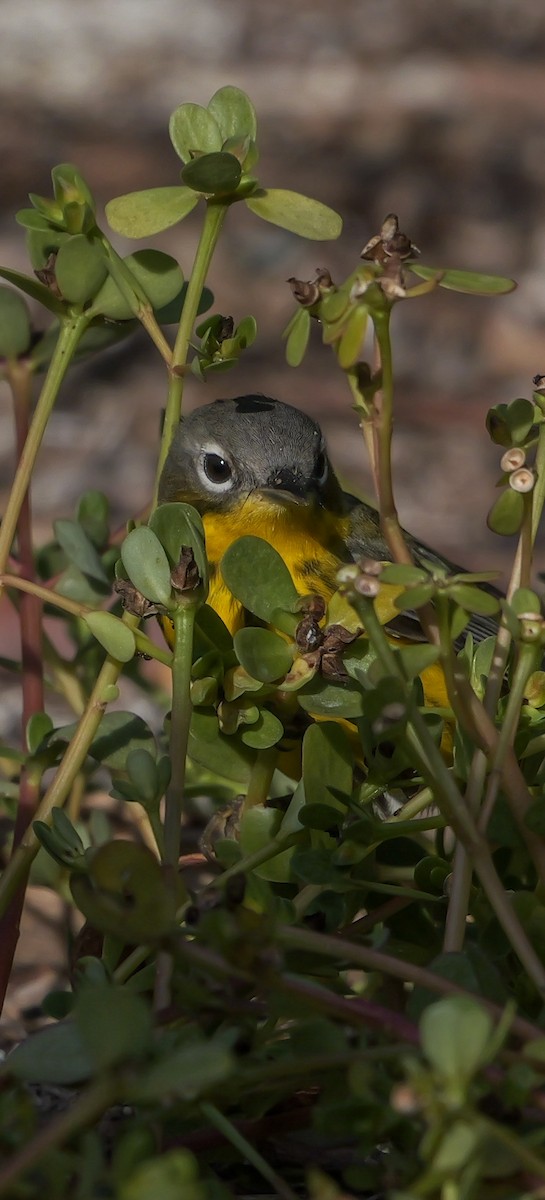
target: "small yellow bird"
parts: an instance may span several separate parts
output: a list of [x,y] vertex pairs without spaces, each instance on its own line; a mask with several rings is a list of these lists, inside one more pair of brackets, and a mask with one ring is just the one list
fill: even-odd
[[[223,553],[239,537],[250,534],[266,539],[282,557],[300,594],[319,593],[327,602],[337,588],[336,575],[340,565],[366,558],[388,563],[393,559],[380,530],[378,513],[370,506],[342,490],[330,462],[321,429],[317,423],[295,407],[262,395],[248,395],[207,404],[182,420],[171,447],[160,482],[159,502],[183,501],[194,506],[203,518],[210,569],[209,603],[233,633],[245,622],[244,610],[223,581],[219,566]],[[415,612],[403,612],[386,623],[390,636],[407,641],[426,640]],[[443,707],[448,702],[441,666],[433,665],[422,674],[426,703]],[[406,538],[416,563],[437,564],[453,573],[462,570],[408,534]],[[477,641],[497,631],[494,620],[474,615],[467,626]],[[385,587],[391,614],[393,589]],[[380,617],[382,588],[375,602]]]

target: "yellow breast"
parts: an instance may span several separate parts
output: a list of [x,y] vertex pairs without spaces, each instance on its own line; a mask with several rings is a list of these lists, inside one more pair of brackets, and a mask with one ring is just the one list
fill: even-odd
[[228,547],[241,536],[249,534],[266,539],[281,556],[288,568],[298,591],[303,595],[315,592],[328,599],[336,589],[336,573],[340,564],[351,559],[344,545],[348,530],[348,518],[332,516],[323,510],[315,510],[303,505],[280,505],[254,495],[236,510],[205,514],[203,518],[210,569],[210,590],[208,602],[218,613],[231,632],[235,632],[244,622],[244,609],[228,590],[222,579],[219,564]]

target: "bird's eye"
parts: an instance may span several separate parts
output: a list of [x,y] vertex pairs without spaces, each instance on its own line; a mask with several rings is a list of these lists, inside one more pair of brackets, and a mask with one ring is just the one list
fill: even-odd
[[232,468],[229,462],[224,458],[218,454],[210,452],[205,454],[203,462],[204,473],[210,482],[217,485],[224,484],[230,480],[232,476]]
[[319,483],[325,482],[328,470],[328,462],[327,457],[324,451],[321,451],[316,459],[314,471],[315,477]]

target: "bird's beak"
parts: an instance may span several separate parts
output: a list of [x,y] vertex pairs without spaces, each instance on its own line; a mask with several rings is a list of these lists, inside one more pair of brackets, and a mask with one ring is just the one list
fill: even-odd
[[258,489],[258,494],[268,501],[284,506],[309,504],[311,498],[308,487],[303,479],[287,468],[282,468],[268,480],[268,486]]

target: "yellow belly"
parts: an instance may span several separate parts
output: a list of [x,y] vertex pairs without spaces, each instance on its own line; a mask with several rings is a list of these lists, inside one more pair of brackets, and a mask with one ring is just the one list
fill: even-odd
[[296,588],[301,594],[318,593],[328,600],[336,589],[336,574],[342,562],[350,561],[350,556],[345,548],[345,540],[348,530],[348,518],[333,517],[321,510],[317,514],[303,506],[282,506],[254,496],[251,501],[227,515],[207,514],[203,517],[206,539],[206,547],[211,569],[210,588],[208,603],[215,609],[231,632],[235,632],[244,622],[244,611],[242,606],[231,594],[224,583],[219,568],[220,561],[229,546],[240,537],[249,534],[265,539],[274,547],[288,567]]
[[[219,564],[228,547],[241,536],[251,534],[265,539],[276,549],[288,567],[296,588],[303,595],[316,592],[328,601],[337,588],[336,575],[340,565],[352,559],[345,546],[350,518],[333,516],[320,509],[318,513],[303,506],[273,504],[262,497],[254,496],[236,511],[220,514],[209,513],[203,516],[207,553],[210,565],[210,588],[208,600],[232,634],[244,624],[245,616],[243,607],[228,590],[221,575]],[[443,670],[436,664],[424,670],[421,677],[427,706],[448,707],[448,699]],[[385,587],[377,603],[380,619],[384,623],[395,615],[393,600],[399,589]],[[162,622],[167,641],[172,644],[170,622]]]

